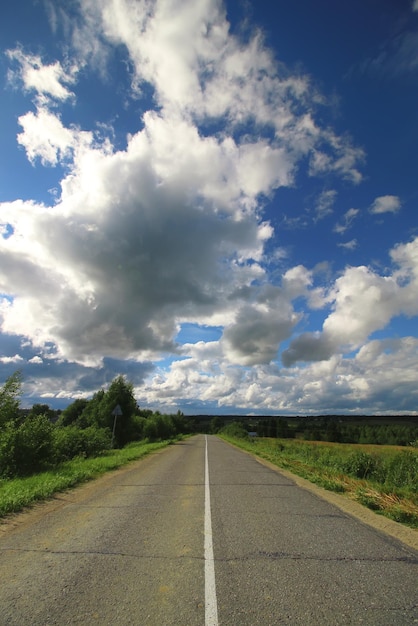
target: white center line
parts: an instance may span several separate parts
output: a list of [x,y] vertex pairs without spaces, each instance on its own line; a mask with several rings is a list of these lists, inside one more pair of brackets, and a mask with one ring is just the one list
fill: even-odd
[[218,626],[218,619],[215,575],[213,547],[210,496],[209,476],[208,449],[207,436],[205,436],[205,513],[204,534],[205,538],[204,545],[205,571],[205,626]]

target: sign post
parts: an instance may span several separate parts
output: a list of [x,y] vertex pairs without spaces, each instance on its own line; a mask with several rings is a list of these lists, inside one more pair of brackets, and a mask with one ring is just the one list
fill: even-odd
[[114,417],[113,429],[112,436],[111,444],[111,448],[113,448],[114,444],[115,434],[116,425],[117,417],[122,415],[122,411],[120,406],[118,403],[113,410],[112,413]]

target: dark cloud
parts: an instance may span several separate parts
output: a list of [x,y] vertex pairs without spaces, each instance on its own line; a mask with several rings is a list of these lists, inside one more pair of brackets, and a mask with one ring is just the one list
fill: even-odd
[[326,360],[330,358],[335,351],[335,346],[327,339],[322,335],[318,333],[303,333],[291,342],[290,347],[282,352],[282,362],[285,367],[289,367],[300,361],[308,361],[312,362]]

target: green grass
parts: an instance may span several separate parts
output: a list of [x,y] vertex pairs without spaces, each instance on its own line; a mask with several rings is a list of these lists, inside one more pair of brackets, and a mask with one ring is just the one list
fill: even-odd
[[156,443],[140,442],[133,443],[122,449],[109,451],[95,458],[76,458],[63,464],[55,469],[24,478],[6,479],[0,479],[0,518],[11,513],[15,513],[36,502],[50,498],[54,494],[95,478],[106,472],[116,469],[128,463],[169,445],[170,441]]
[[343,494],[377,512],[413,528],[418,528],[418,449],[393,446],[342,444],[296,440],[259,438],[255,440],[233,438],[221,435],[225,439],[238,446],[326,489]]

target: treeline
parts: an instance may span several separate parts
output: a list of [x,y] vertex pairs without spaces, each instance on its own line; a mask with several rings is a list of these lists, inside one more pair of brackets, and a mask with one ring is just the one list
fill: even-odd
[[102,389],[95,394],[91,400],[77,399],[58,415],[46,405],[35,404],[30,411],[21,411],[20,404],[22,380],[20,372],[15,372],[0,389],[0,477],[6,478],[28,475],[54,467],[77,456],[96,456],[112,447],[122,447],[130,442],[145,439],[152,441],[174,438],[179,435],[190,431],[191,425],[182,413],[166,415],[146,409],[139,409],[133,394],[133,385],[122,376],[115,378],[106,391]]
[[418,425],[414,426],[393,423],[389,424],[355,424],[333,417],[289,419],[278,417],[272,417],[252,422],[251,427],[261,437],[284,438],[299,438],[304,440],[367,444],[396,445],[404,446],[413,445],[418,445]]

